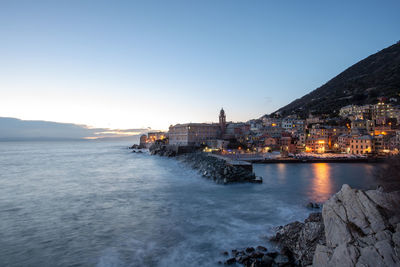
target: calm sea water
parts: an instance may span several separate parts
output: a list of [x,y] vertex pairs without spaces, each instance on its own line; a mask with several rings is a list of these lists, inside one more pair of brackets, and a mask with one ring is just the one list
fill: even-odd
[[274,227],[295,220],[303,220],[310,211],[305,208],[305,204],[310,201],[322,202],[339,189],[344,182],[359,188],[375,187],[372,172],[375,166],[364,164],[287,164],[255,165],[254,171],[265,179],[263,184],[216,185],[174,159],[131,153],[125,147],[129,144],[96,142],[4,142],[0,144],[0,266],[216,266],[218,260],[225,260],[220,251],[241,247],[264,244],[269,247],[266,237],[272,233]]

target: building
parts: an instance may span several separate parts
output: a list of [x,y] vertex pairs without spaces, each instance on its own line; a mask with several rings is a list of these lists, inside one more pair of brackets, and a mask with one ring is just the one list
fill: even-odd
[[220,111],[219,120],[220,130],[221,136],[225,134],[226,128],[226,117],[225,112],[222,107]]
[[350,154],[358,154],[356,155],[365,154],[369,154],[373,152],[374,150],[374,144],[373,137],[369,135],[365,135],[361,136],[355,136],[351,138],[350,143]]
[[374,133],[375,125],[374,121],[373,120],[357,119],[358,120],[353,120],[351,123],[351,134],[354,135],[365,135],[372,134]]
[[376,124],[380,125],[387,123],[388,119],[392,119],[396,118],[399,122],[400,114],[400,110],[392,105],[384,102],[382,98],[377,104],[373,105],[365,105],[361,106],[353,105],[346,106],[341,108],[339,113],[341,117],[348,118],[352,120],[374,120]]
[[281,125],[282,121],[281,119],[277,118],[270,117],[264,116],[262,119],[262,123],[264,127],[273,126],[273,127]]
[[231,122],[227,124],[225,134],[223,135],[223,139],[240,138],[238,137],[243,136],[249,134],[250,128],[250,124],[244,123],[231,123]]
[[376,124],[386,124],[389,118],[390,119],[396,118],[398,121],[400,112],[398,108],[396,108],[391,104],[385,103],[381,100],[380,102],[374,105],[373,106],[373,112],[372,110],[373,119],[375,120]]
[[308,138],[307,137],[305,150],[306,152],[317,153],[324,153],[328,151],[329,149],[329,141],[327,137],[323,137],[313,136]]
[[344,118],[348,118],[352,120],[363,120],[368,119],[368,120],[372,119],[373,107],[373,105],[365,105],[361,106],[353,105],[347,105],[349,106],[342,107],[339,112],[339,115]]
[[229,141],[220,139],[210,139],[205,142],[208,148],[211,149],[219,149],[217,150],[226,149],[228,147]]
[[311,114],[309,114],[309,116],[306,120],[305,122],[307,126],[310,124],[314,124],[323,122],[323,121],[319,116],[315,116]]
[[350,142],[352,138],[352,136],[347,134],[341,134],[343,135],[339,135],[337,139],[338,149],[340,152],[349,153],[350,153]]
[[272,137],[280,137],[282,132],[284,131],[284,129],[278,126],[266,126],[268,127],[264,127],[263,132],[263,133]]
[[325,137],[338,136],[342,134],[346,134],[348,133],[348,129],[346,127],[334,126],[325,125],[315,124],[316,125],[312,125],[312,126],[309,130],[310,135]]
[[281,127],[286,131],[296,131],[300,132],[304,131],[304,120],[294,119],[296,118],[292,118],[286,117],[288,118],[284,118],[281,123]]
[[163,132],[150,132],[147,134],[147,138],[146,142],[149,143],[153,143],[158,140],[162,140],[166,139],[167,135],[167,133]]
[[375,152],[379,154],[385,154],[390,152],[390,141],[391,137],[390,135],[386,135],[380,134],[375,136],[374,135],[375,147]]
[[145,148],[147,143],[147,135],[144,134],[140,136],[140,142],[139,146],[142,148]]
[[[192,146],[207,145],[207,141],[220,139],[221,137],[226,136],[227,129],[226,116],[225,112],[222,107],[219,114],[219,123],[192,123],[172,125],[169,128],[169,145]],[[214,141],[212,144],[216,144]]]
[[220,124],[196,123],[189,123],[185,124],[179,124],[172,126],[170,126],[169,131],[169,145],[178,145],[187,146],[192,145],[196,146],[198,145],[205,144],[207,140],[217,139],[220,135]]

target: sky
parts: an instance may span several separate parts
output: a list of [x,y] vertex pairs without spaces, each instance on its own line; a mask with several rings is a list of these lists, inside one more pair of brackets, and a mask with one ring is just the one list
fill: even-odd
[[173,1],[102,1],[76,0],[38,1],[0,0],[0,117],[12,117],[27,120],[41,120],[81,124],[102,128],[125,129],[139,128],[166,129],[172,124],[180,123],[217,121],[220,108],[225,108],[228,121],[246,121],[274,111],[320,86],[356,62],[400,40],[400,1],[239,1],[235,0]]

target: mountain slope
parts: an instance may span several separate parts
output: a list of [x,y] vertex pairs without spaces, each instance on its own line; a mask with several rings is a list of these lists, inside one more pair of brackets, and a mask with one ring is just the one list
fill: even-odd
[[363,104],[376,103],[378,97],[382,96],[387,97],[395,97],[400,98],[400,42],[397,43],[374,54],[360,61],[347,69],[329,81],[327,83],[301,98],[294,101],[273,113],[273,114],[278,112],[284,116],[296,113],[303,117],[306,116],[311,112],[315,114],[331,114],[337,112],[340,108],[349,104]]

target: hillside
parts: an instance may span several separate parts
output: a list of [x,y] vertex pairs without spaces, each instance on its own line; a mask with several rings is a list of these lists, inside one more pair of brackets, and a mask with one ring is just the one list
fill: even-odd
[[325,84],[299,99],[296,100],[276,111],[273,114],[278,112],[284,116],[296,113],[303,117],[308,115],[310,111],[315,114],[331,114],[337,112],[340,108],[349,104],[368,104],[377,102],[377,98],[381,96],[388,97],[397,97],[400,101],[400,41],[395,44],[376,53],[360,61],[347,69],[329,81]]

